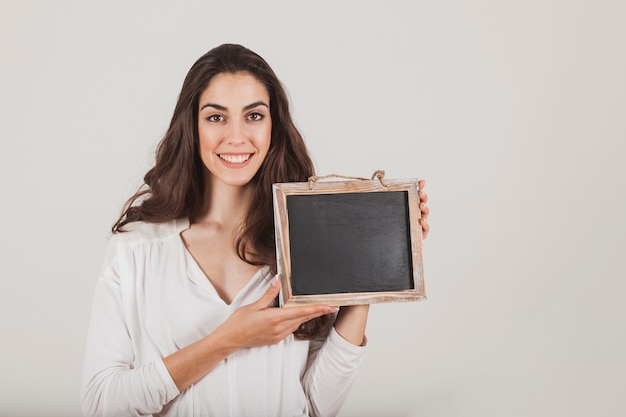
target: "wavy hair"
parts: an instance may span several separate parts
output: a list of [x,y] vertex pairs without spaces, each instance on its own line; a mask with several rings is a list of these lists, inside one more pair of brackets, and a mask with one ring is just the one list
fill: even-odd
[[[168,130],[157,146],[155,164],[144,176],[144,184],[126,203],[120,216],[112,228],[113,233],[124,232],[124,226],[135,221],[159,223],[186,216],[192,220],[199,215],[203,207],[206,186],[203,174],[204,167],[199,152],[198,124],[199,98],[214,76],[223,73],[249,73],[265,86],[269,94],[272,125],[270,148],[259,170],[251,181],[253,192],[251,204],[235,242],[238,255],[245,262],[255,265],[270,265],[272,271],[276,273],[275,243],[272,198],[272,183],[305,181],[314,174],[314,167],[303,139],[292,120],[288,98],[285,89],[267,62],[256,53],[240,45],[232,44],[223,44],[209,51],[198,59],[190,69],[183,83]],[[328,322],[328,317],[324,316],[302,324],[294,334],[299,338],[308,339],[316,337]]]

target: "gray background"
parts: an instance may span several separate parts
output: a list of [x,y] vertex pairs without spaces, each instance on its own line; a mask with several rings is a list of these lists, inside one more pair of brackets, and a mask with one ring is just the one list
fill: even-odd
[[342,416],[626,416],[626,260],[626,198],[624,191],[626,144],[626,4],[622,1],[445,1],[263,1],[214,2],[102,1],[2,1],[0,5],[0,180],[2,221],[0,276],[0,416],[78,416],[82,356],[94,286],[110,226],[152,162],[154,148],[168,124],[184,75],[198,56],[222,42],[242,43],[264,56],[289,89],[297,123],[306,138],[320,174],[367,175],[384,168],[388,178],[426,178],[432,231],[424,246],[427,302],[374,305],[368,323],[369,349]]

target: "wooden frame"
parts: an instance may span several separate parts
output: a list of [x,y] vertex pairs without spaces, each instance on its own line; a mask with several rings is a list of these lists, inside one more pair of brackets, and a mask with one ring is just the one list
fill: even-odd
[[[277,267],[281,280],[280,306],[287,306],[318,303],[337,306],[346,305],[426,300],[424,281],[422,249],[422,231],[419,221],[421,214],[419,207],[418,180],[414,179],[384,180],[380,175],[378,180],[318,181],[312,178],[309,182],[273,184],[273,196],[276,243]],[[329,254],[326,245],[326,233],[335,233],[334,243],[346,234],[340,231],[333,232],[335,225],[324,226],[324,219],[334,219],[339,216],[339,227],[357,233],[351,240],[365,250],[366,256],[342,249],[352,245],[341,245],[338,250],[348,256]],[[351,276],[344,268],[363,268],[362,262],[370,262],[378,268],[382,264],[382,271],[394,270],[393,275],[400,276],[398,287],[386,288],[389,284],[386,279],[366,276],[372,274],[358,274],[358,284],[342,283],[343,276]],[[329,257],[341,256],[339,260],[329,261],[339,266],[341,272],[319,273],[308,280],[298,282],[298,276],[325,264]],[[322,276],[333,275],[328,280],[332,284],[318,292],[309,290],[302,291],[297,288],[309,286],[322,286],[327,284],[310,284]],[[351,201],[349,209],[356,219],[357,224],[351,224],[353,217],[342,218],[343,201]],[[384,239],[392,239],[391,245],[376,249],[378,234],[389,235]],[[382,209],[382,221],[389,224],[378,224],[379,208]],[[301,238],[292,240],[290,234],[300,233]],[[329,207],[333,208],[332,213],[327,215],[323,213]],[[335,287],[340,287],[342,291],[334,292]],[[306,266],[297,270],[300,263]],[[370,222],[373,232],[368,231]],[[393,230],[386,231],[390,224]],[[397,200],[406,202],[398,205]],[[295,269],[296,276],[291,275]]]

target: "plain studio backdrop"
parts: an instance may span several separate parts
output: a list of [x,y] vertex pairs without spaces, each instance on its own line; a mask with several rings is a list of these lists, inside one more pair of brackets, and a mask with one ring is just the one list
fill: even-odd
[[318,174],[369,176],[376,169],[385,169],[387,178],[425,178],[429,197],[431,233],[424,246],[427,301],[373,305],[368,326],[369,348],[341,417],[540,416],[626,416],[626,207],[626,3],[622,1],[533,0],[529,1],[315,1],[164,2],[3,1],[0,7],[0,180],[2,220],[0,278],[0,416],[79,416],[82,359],[94,287],[110,227],[153,161],[154,149],[167,127],[185,74],[198,57],[219,43],[241,43],[262,55],[276,71],[291,96],[295,120],[312,152]]

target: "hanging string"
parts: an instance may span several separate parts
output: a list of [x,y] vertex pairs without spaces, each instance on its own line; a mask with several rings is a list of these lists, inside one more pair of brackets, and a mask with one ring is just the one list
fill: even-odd
[[383,170],[376,170],[372,176],[371,178],[373,181],[376,177],[384,187],[388,187],[388,184],[384,181],[385,171]]
[[[318,176],[313,176],[309,177],[308,182],[308,189],[312,191],[314,183],[318,181],[323,179],[334,178],[339,178],[355,180],[364,180],[366,181],[370,179],[361,177],[346,176],[337,174],[328,174],[330,175]],[[384,180],[385,170],[376,170],[372,176],[371,180],[378,179],[383,187],[388,187],[388,184]]]

